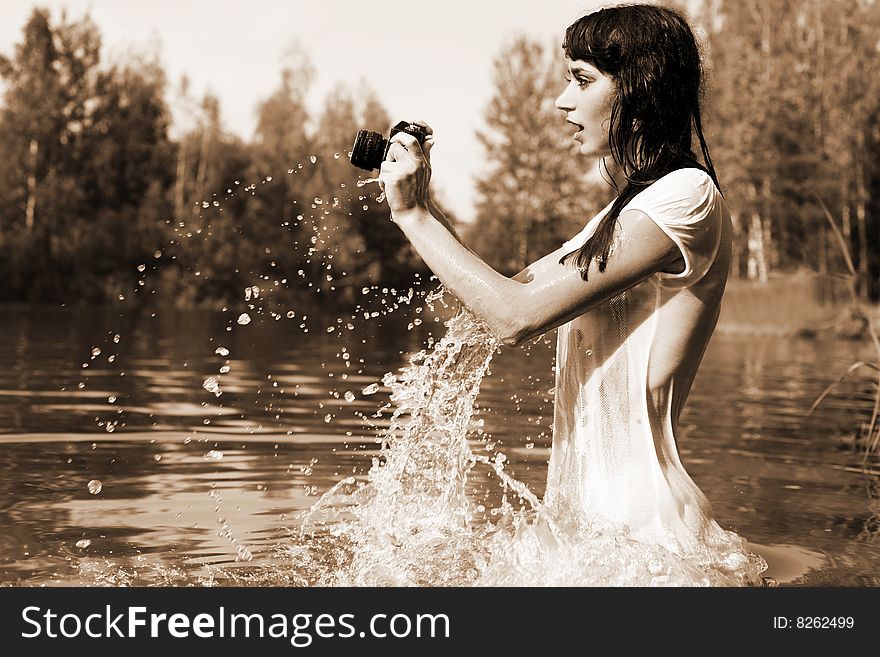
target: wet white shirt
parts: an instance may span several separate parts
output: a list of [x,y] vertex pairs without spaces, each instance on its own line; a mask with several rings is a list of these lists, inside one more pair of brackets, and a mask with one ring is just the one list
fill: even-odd
[[[730,264],[732,227],[726,203],[709,176],[700,169],[688,168],[671,172],[635,196],[623,209],[637,209],[652,219],[677,244],[685,262],[681,273],[658,273],[559,328],[557,338],[556,376],[553,439],[545,500],[552,509],[623,527],[637,541],[661,545],[677,553],[703,552],[710,544],[729,549],[742,540],[733,533],[722,530],[713,519],[711,505],[684,469],[676,445],[677,421],[716,323]],[[610,208],[610,203],[564,246],[571,252],[583,245]]]

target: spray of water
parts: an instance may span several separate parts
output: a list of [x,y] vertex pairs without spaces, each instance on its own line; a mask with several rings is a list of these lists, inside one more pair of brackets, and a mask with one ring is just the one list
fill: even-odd
[[[448,332],[438,343],[411,356],[409,365],[396,374],[388,373],[381,382],[390,390],[394,411],[365,482],[345,477],[329,490],[289,528],[290,540],[278,547],[272,565],[232,570],[212,569],[197,582],[204,585],[227,582],[278,585],[724,585],[758,584],[766,562],[749,552],[740,537],[713,524],[695,544],[677,553],[630,539],[625,528],[612,526],[597,518],[585,518],[565,508],[549,508],[523,484],[504,471],[505,455],[474,455],[468,445],[477,394],[499,343],[471,313],[462,310],[447,323]],[[116,584],[141,581],[180,582],[187,574],[155,564],[135,564],[129,572],[115,564],[87,560],[80,563],[80,574],[88,582]],[[466,491],[469,478],[476,467],[491,469],[503,489],[500,506],[487,513]],[[238,560],[251,561],[249,548],[239,544],[225,519],[218,514],[219,533],[237,546]],[[248,309],[259,314],[260,287],[251,285],[244,291]],[[203,388],[217,396],[222,394],[219,377],[205,378]],[[249,313],[241,313],[234,322],[243,327],[252,321]],[[321,238],[316,224],[308,256]],[[210,450],[204,458],[221,460],[223,452]],[[426,304],[442,300],[442,291],[425,298]],[[376,178],[357,181],[357,188],[376,182]],[[326,207],[323,199],[315,198],[312,208]],[[219,346],[215,354],[226,357],[230,350]],[[365,320],[387,311],[365,312]],[[410,304],[413,290],[398,302]],[[375,386],[366,386],[362,394],[375,393]],[[308,332],[303,314],[299,328]],[[101,352],[96,346],[91,353],[94,360]]]
[[[304,582],[321,585],[496,585],[727,585],[760,584],[765,561],[747,551],[741,538],[711,523],[701,540],[676,554],[662,547],[631,540],[626,529],[558,508],[550,509],[523,484],[504,472],[504,454],[490,458],[472,453],[467,441],[478,390],[499,343],[468,311],[462,311],[447,323],[448,333],[429,351],[419,351],[399,374],[384,376],[395,408],[381,448],[365,483],[346,478],[329,491],[305,514],[286,556],[295,558]],[[501,505],[486,518],[467,494],[466,483],[474,467],[491,467],[504,489]],[[522,504],[510,503],[511,496]]]

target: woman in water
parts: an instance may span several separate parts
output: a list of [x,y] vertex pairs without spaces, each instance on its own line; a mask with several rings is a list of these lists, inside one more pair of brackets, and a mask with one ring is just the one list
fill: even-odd
[[697,45],[687,21],[675,10],[647,5],[608,7],[580,18],[566,30],[564,45],[568,84],[556,101],[584,158],[601,161],[617,194],[576,236],[510,279],[494,270],[460,242],[429,196],[431,134],[422,146],[406,132],[394,136],[379,178],[394,220],[441,282],[505,344],[513,347],[558,326],[553,437],[545,501],[556,517],[622,530],[638,544],[654,546],[690,560],[699,568],[728,570],[730,577],[720,583],[753,583],[766,565],[735,535],[715,523],[709,502],[684,469],[675,443],[679,417],[717,320],[731,260],[731,222],[703,133],[700,108],[702,73]]

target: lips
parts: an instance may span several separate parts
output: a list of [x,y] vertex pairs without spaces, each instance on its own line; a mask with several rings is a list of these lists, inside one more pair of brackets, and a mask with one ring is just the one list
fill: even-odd
[[577,131],[574,133],[573,138],[576,138],[580,135],[583,130],[583,126],[579,124],[573,122],[567,119],[567,123],[577,128]]

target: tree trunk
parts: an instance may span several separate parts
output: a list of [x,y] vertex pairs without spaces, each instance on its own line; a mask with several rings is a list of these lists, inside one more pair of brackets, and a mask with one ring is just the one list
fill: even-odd
[[522,271],[528,264],[527,258],[528,252],[529,228],[529,220],[527,215],[523,215],[521,218],[521,229],[516,261],[516,271]]
[[25,224],[27,232],[33,232],[35,221],[35,215],[37,196],[37,172],[39,148],[39,143],[36,138],[32,138],[30,142],[30,164],[27,182],[27,188],[28,192],[26,208]]
[[196,184],[194,196],[195,203],[192,209],[193,217],[197,217],[200,211],[200,205],[203,200],[207,174],[209,141],[207,131],[203,128],[201,138],[201,144],[198,167],[197,166]]
[[762,222],[760,215],[757,211],[752,211],[748,239],[748,253],[747,274],[749,280],[757,280],[762,283],[766,283],[767,279],[767,267],[764,246],[764,232]]
[[765,176],[762,181],[762,212],[761,212],[763,243],[763,251],[766,256],[766,268],[768,271],[778,267],[780,259],[775,237],[773,232],[771,188],[771,180],[769,176]]
[[858,265],[857,290],[860,299],[864,301],[868,300],[869,279],[867,232],[867,206],[868,196],[865,183],[864,156],[865,152],[864,145],[864,134],[858,138],[859,144],[856,154],[856,220],[859,246],[858,251]]
[[185,200],[185,187],[186,169],[187,165],[186,161],[187,137],[184,137],[178,149],[178,157],[175,187],[175,200],[174,204],[176,221],[180,221],[183,216]]
[[748,244],[747,276],[749,280],[758,280],[764,284],[767,280],[767,262],[765,248],[766,242],[764,234],[764,226],[759,210],[759,200],[756,186],[753,182],[749,187],[749,196],[751,203],[750,223],[748,229],[747,246]]
[[742,239],[742,230],[738,213],[732,211],[731,216],[731,220],[733,232],[732,241],[732,258],[730,275],[738,279],[741,275]]

